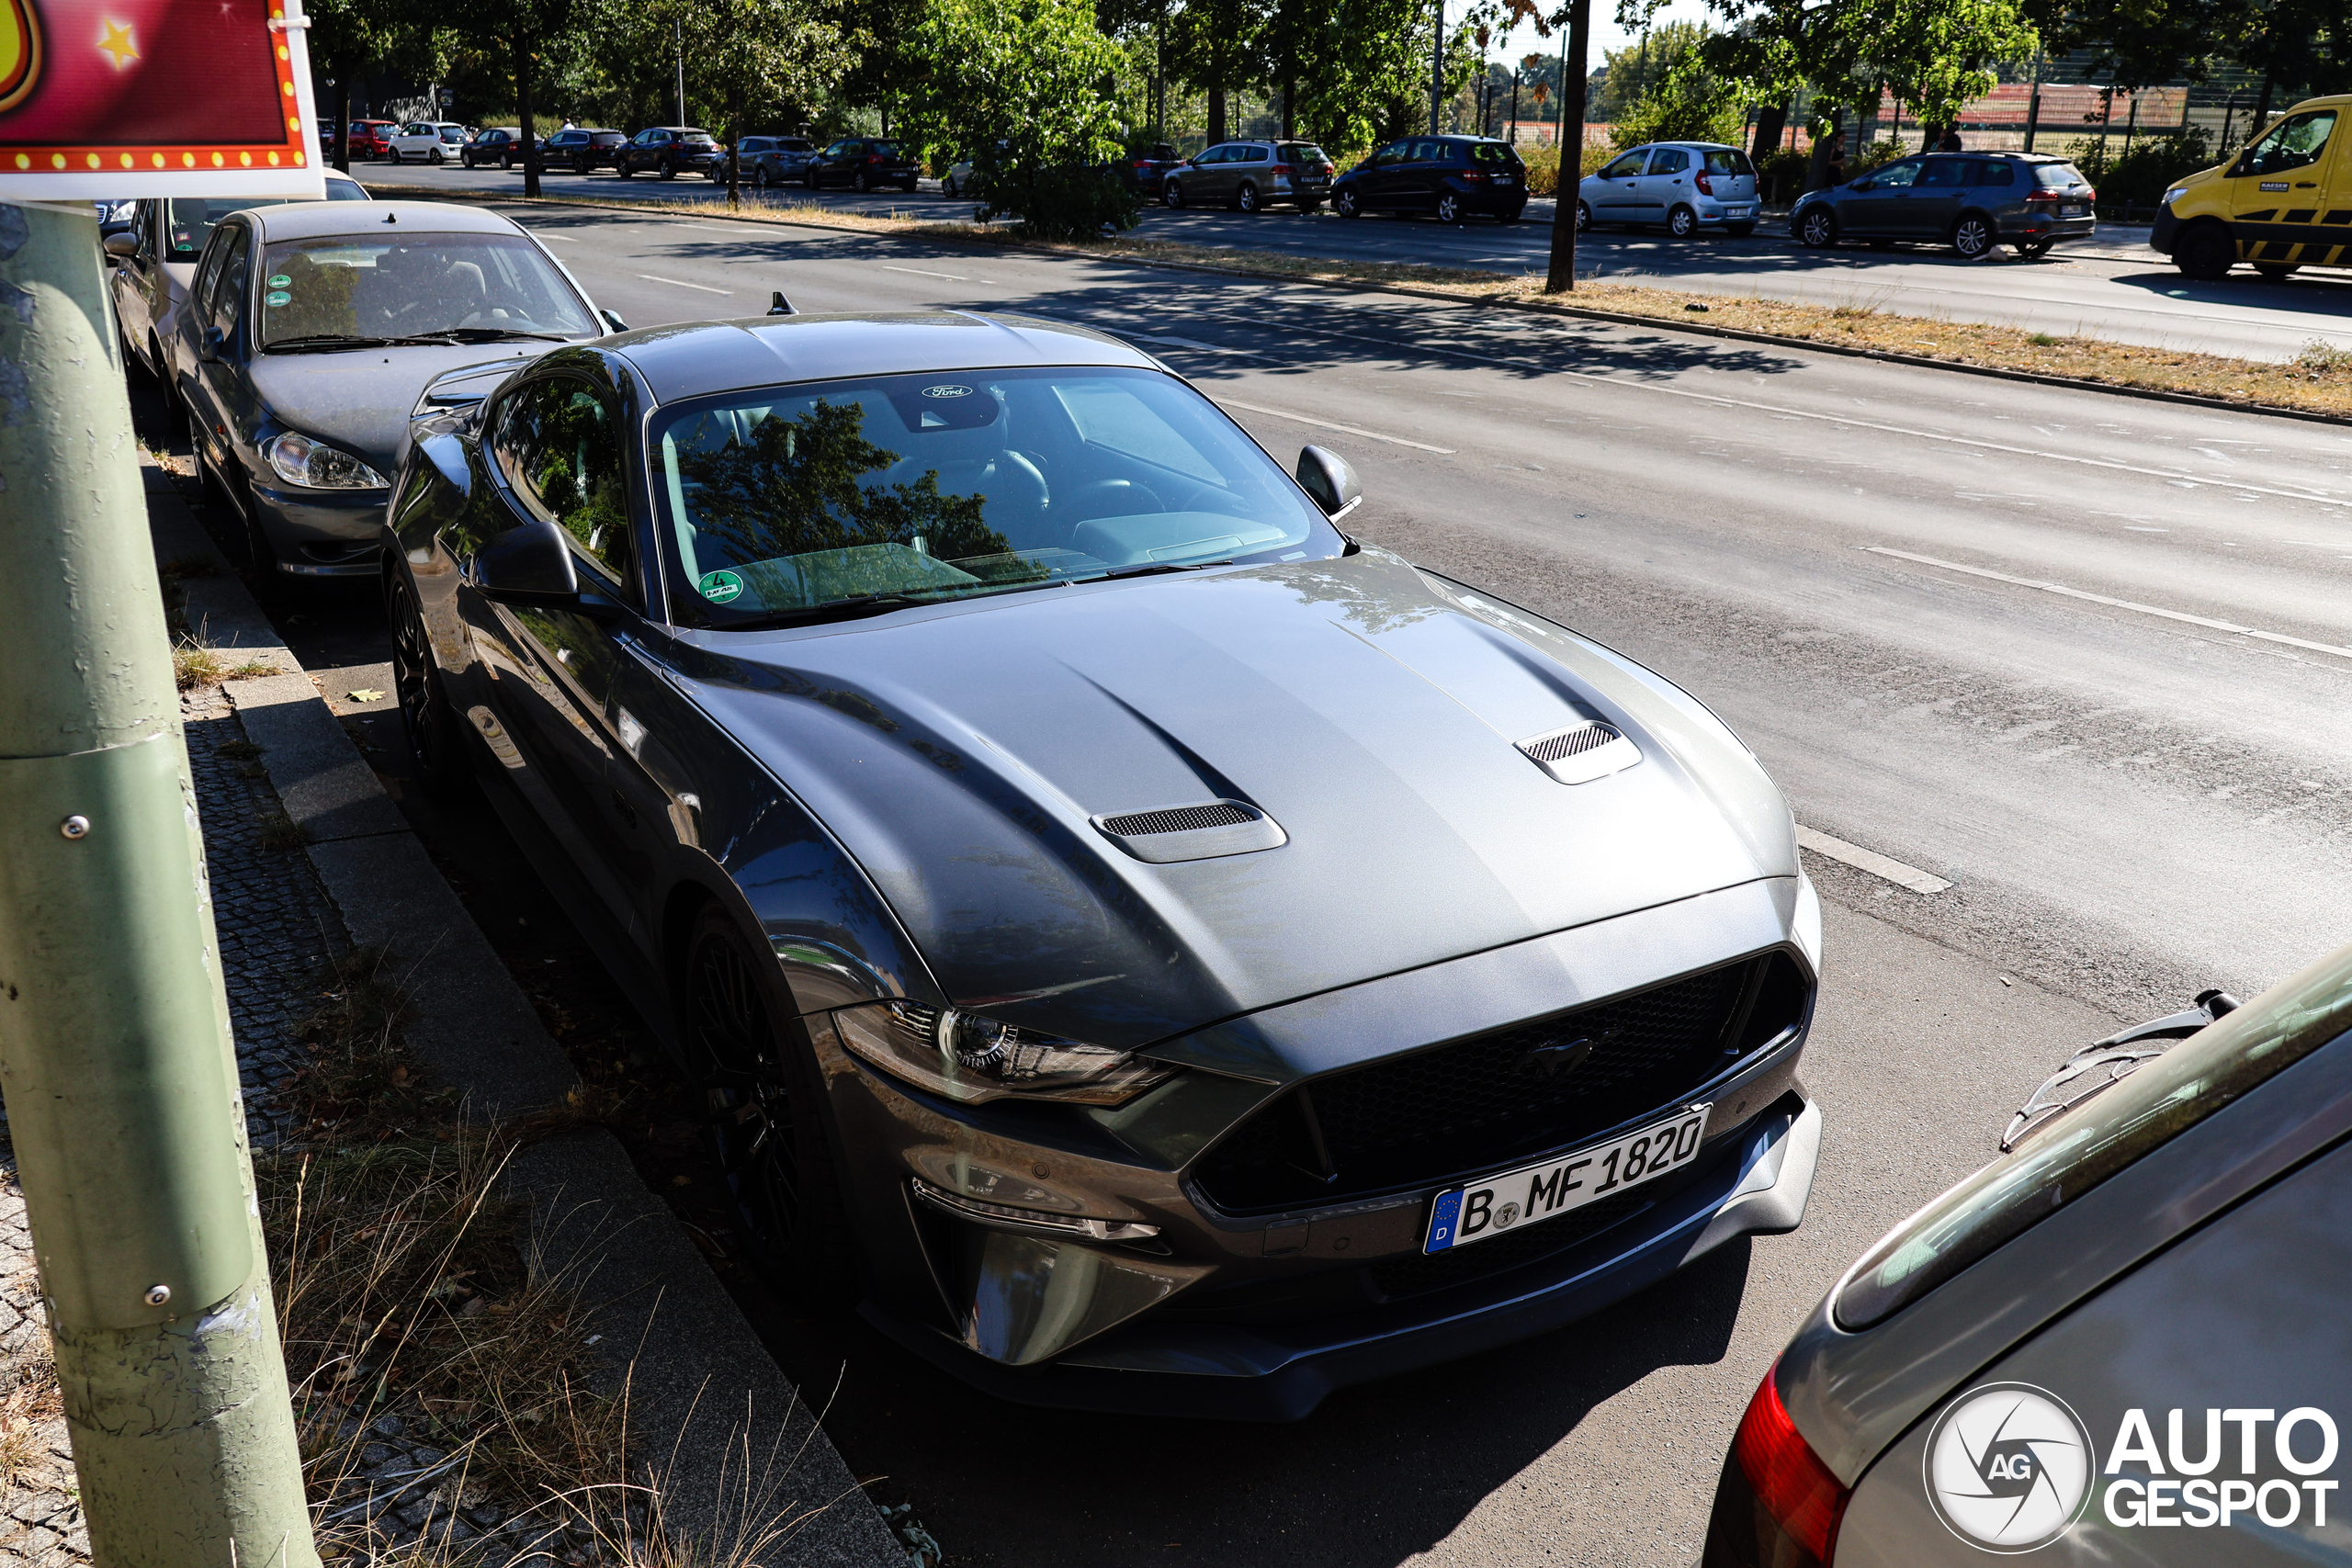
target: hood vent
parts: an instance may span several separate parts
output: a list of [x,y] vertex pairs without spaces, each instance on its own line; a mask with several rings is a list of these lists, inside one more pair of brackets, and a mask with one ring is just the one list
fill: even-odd
[[1516,742],[1517,749],[1561,784],[1577,784],[1622,771],[1643,760],[1639,748],[1612,727],[1601,721],[1592,720]]
[[1156,864],[1223,857],[1278,847],[1287,841],[1287,835],[1272,819],[1252,807],[1226,799],[1091,818],[1094,827],[1133,857]]

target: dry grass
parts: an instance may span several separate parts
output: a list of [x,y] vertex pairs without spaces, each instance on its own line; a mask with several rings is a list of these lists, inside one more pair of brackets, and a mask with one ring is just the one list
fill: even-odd
[[232,664],[221,650],[211,646],[196,634],[182,631],[173,651],[175,682],[178,689],[185,692],[203,686],[216,685],[227,680],[269,676],[280,673],[277,666],[266,661],[246,659]]
[[6,1387],[0,1389],[0,1499],[24,1485],[45,1481],[55,1465],[40,1428],[62,1414],[62,1398],[45,1334],[28,1341],[25,1353],[6,1370]]
[[309,842],[310,836],[306,828],[296,822],[283,810],[257,814],[256,840],[262,848],[276,851],[288,851],[299,848]]
[[[1012,227],[869,216],[807,203],[747,203],[733,216],[751,221],[809,226],[972,245],[1015,246],[1117,260],[1204,267],[1287,280],[1398,288],[1455,299],[1510,306],[1563,307],[1665,322],[1687,321],[1701,305],[1710,325],[1781,338],[2064,378],[2109,386],[2190,394],[2233,402],[2352,418],[2352,350],[2315,341],[2298,360],[2275,364],[2020,329],[1900,314],[1871,304],[1815,305],[1590,280],[1579,282],[1572,296],[1545,296],[1542,277],[1478,270],[1338,260],[1200,246],[1124,235],[1088,243],[1040,244]],[[630,209],[713,215],[712,204],[670,201],[629,204]],[[609,207],[580,198],[542,197],[547,203]]]

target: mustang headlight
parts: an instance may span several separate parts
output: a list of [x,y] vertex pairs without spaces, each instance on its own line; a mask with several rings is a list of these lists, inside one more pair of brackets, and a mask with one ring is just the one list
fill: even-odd
[[274,469],[289,483],[314,489],[373,489],[389,487],[390,481],[361,458],[298,433],[287,432],[271,442],[266,453]]
[[935,1009],[904,1001],[842,1009],[833,1016],[843,1045],[871,1065],[934,1093],[968,1104],[1012,1097],[1114,1106],[1173,1075],[1176,1068],[1120,1051],[1042,1033],[956,1009]]

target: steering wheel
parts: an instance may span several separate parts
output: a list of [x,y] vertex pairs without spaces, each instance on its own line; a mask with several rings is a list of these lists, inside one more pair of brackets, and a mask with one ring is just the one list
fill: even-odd
[[1056,509],[1058,515],[1064,512],[1078,522],[1103,516],[1118,516],[1165,512],[1169,509],[1155,491],[1125,478],[1096,480],[1081,487]]

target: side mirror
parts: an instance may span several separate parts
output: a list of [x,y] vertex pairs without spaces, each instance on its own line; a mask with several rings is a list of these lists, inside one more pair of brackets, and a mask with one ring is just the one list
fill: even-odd
[[138,238],[134,231],[125,231],[107,235],[103,241],[102,247],[105,254],[111,258],[127,259],[135,255],[138,249]]
[[1853,181],[1850,188],[1857,191],[1867,191],[1875,187],[1875,182],[1867,178]]
[[628,331],[626,321],[616,312],[609,309],[600,309],[598,313],[604,322],[612,332],[618,333]]
[[1332,451],[1315,446],[1303,446],[1295,470],[1296,480],[1330,519],[1336,523],[1356,508],[1363,500],[1359,479],[1346,460]]
[[226,334],[223,329],[217,326],[207,326],[202,330],[198,349],[198,356],[201,361],[208,363],[217,362],[221,356],[226,342]]

